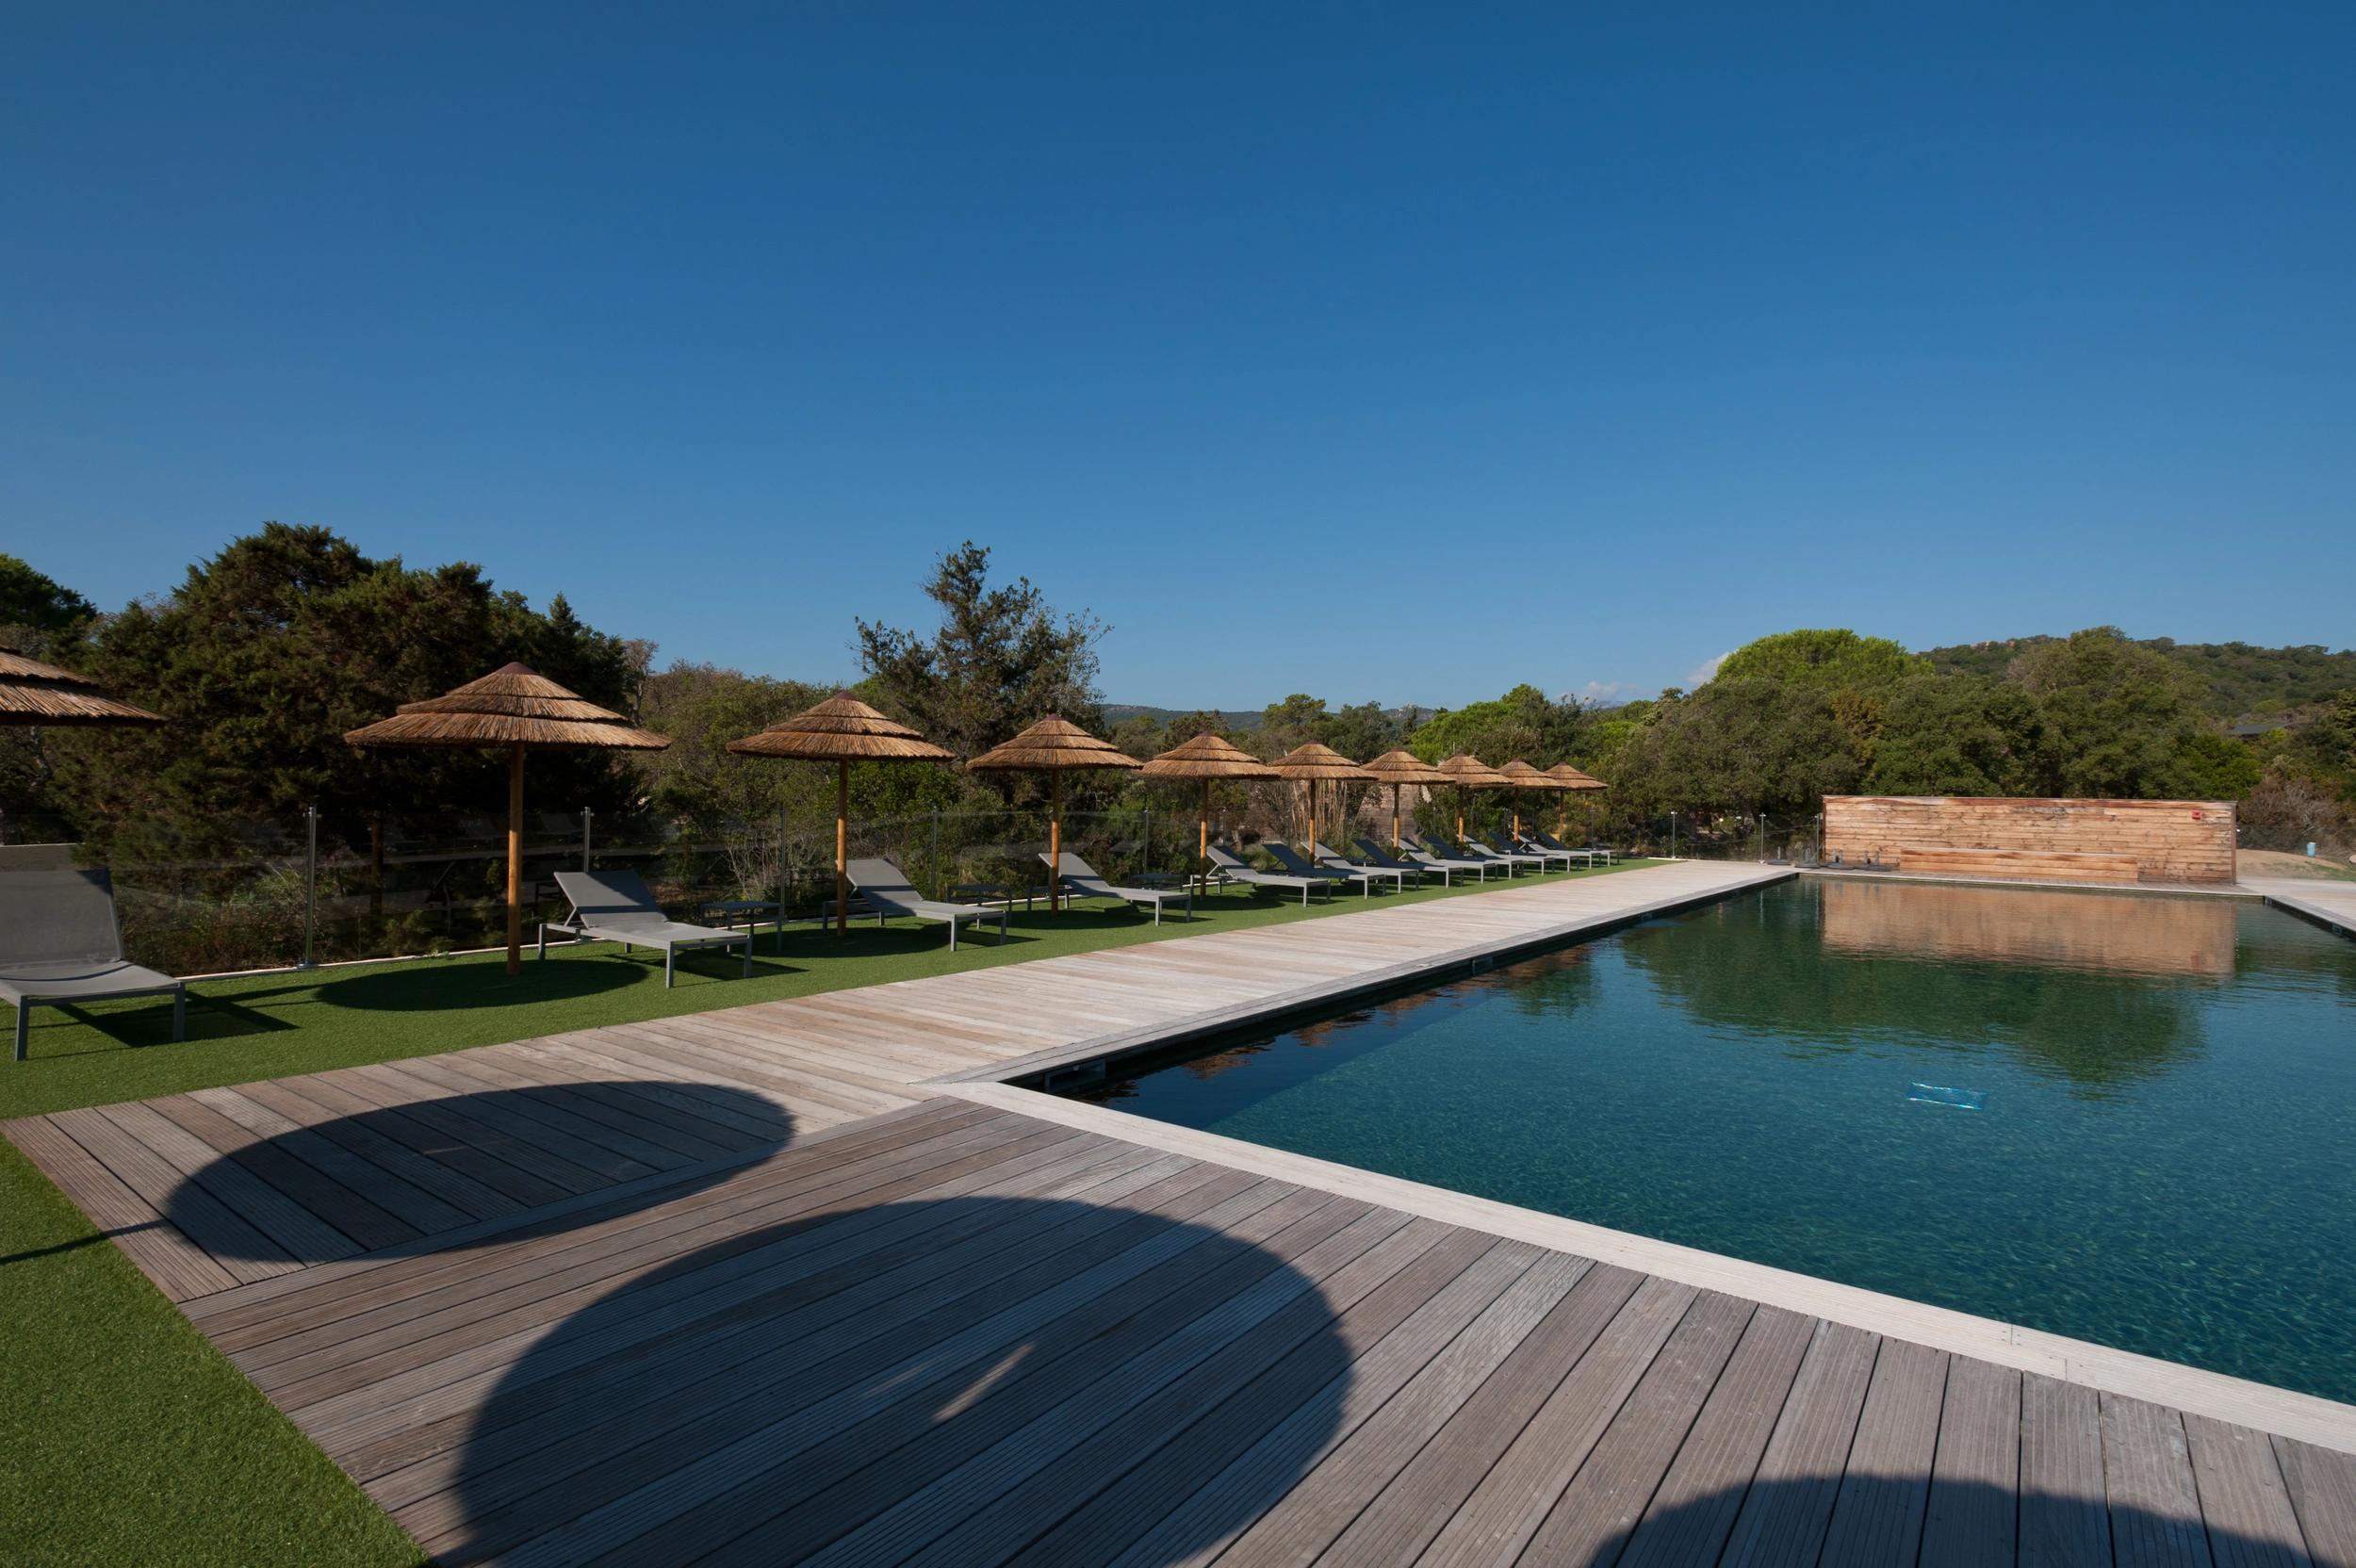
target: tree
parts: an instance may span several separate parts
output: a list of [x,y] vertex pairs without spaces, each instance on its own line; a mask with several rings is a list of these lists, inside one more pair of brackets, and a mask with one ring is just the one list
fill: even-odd
[[[326,836],[357,838],[384,815],[440,825],[450,813],[503,811],[503,761],[492,751],[363,752],[343,743],[342,733],[518,659],[606,708],[628,710],[633,674],[620,642],[582,625],[559,596],[544,616],[516,593],[495,591],[476,566],[460,563],[422,571],[369,559],[327,529],[270,524],[193,567],[169,599],[127,606],[89,641],[83,668],[130,700],[172,715],[175,723],[156,731],[79,733],[58,745],[61,792],[84,806],[84,831],[107,841],[137,834],[157,852],[227,843],[265,824],[289,831],[307,805],[320,809]],[[609,810],[627,798],[627,776],[608,755],[552,752],[533,762],[539,796]]]
[[1769,678],[1826,689],[1861,691],[1892,684],[1908,677],[1933,673],[1929,660],[1908,653],[1901,645],[1888,639],[1863,636],[1847,629],[1792,630],[1759,638],[1730,653],[1718,668],[1716,679]]
[[2193,782],[2184,762],[2189,741],[2204,727],[2200,684],[2165,654],[2129,640],[2115,628],[2102,626],[2033,647],[2014,660],[2009,678],[2038,701],[2053,787],[2065,795],[2106,798],[2165,798],[2190,792]]
[[927,738],[967,757],[987,750],[1039,719],[1055,713],[1092,732],[1102,726],[1096,644],[1109,629],[1088,613],[1058,614],[1026,577],[992,589],[987,580],[990,550],[969,542],[940,558],[923,591],[941,608],[941,623],[929,637],[861,619],[857,624],[860,662],[887,708],[926,734]]
[[1556,701],[1533,685],[1523,682],[1498,698],[1439,713],[1416,727],[1408,747],[1422,760],[1435,762],[1460,752],[1469,752],[1494,766],[1517,757],[1542,768],[1569,760],[1588,721],[1586,711],[1575,700]]
[[1890,691],[1864,788],[1873,793],[2028,796],[2051,794],[2042,718],[2036,699],[2018,685],[1978,676],[1910,677]]
[[98,617],[96,608],[79,594],[56,581],[15,556],[0,553],[0,646],[33,657],[44,657],[57,640],[70,640]]
[[1813,814],[1824,794],[1851,792],[1863,775],[1863,763],[1824,693],[1771,679],[1726,679],[1723,675],[1689,695],[1662,700],[1623,744],[1612,779],[1619,808],[1647,818],[1674,809],[1690,813],[1734,808],[1791,819]]

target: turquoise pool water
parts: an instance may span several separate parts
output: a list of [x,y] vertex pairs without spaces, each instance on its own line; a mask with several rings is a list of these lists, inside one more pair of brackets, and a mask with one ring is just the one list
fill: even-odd
[[1147,1069],[1090,1093],[1126,1111],[2287,1387],[2356,1402],[2356,943],[2253,903],[1802,879],[1321,1022]]

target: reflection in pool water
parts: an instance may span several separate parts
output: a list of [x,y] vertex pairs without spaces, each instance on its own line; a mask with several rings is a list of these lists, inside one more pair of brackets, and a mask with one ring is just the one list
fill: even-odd
[[[1632,928],[1595,942],[1109,1084],[1094,1096],[1138,1114],[2341,1399],[2356,1397],[2356,943],[2253,903],[1803,880]],[[1909,1098],[1916,1083],[1977,1091],[1981,1111]]]

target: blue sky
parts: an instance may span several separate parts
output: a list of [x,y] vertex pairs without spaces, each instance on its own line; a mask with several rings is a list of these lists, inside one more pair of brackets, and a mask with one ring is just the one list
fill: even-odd
[[376,555],[480,561],[499,582],[683,657],[822,680],[850,673],[853,616],[924,623],[916,580],[962,538],[1114,627],[1102,650],[1110,696],[1176,706],[1254,706],[1291,692],[1452,706],[1515,682],[1645,695],[1760,632],[1844,624],[1919,645],[2105,623],[2185,640],[2350,643],[2356,489],[2356,8],[1925,7],[411,7],[22,5],[0,54],[0,545],[109,606],[172,586],[187,564],[266,518],[330,524]]

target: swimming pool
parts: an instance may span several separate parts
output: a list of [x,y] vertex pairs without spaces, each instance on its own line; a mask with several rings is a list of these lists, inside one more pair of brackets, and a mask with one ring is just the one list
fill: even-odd
[[2342,1400],[2356,1400],[2356,944],[2255,902],[1803,878],[1348,1014],[1174,1060],[1147,1060],[1087,1096],[1144,1116]]

